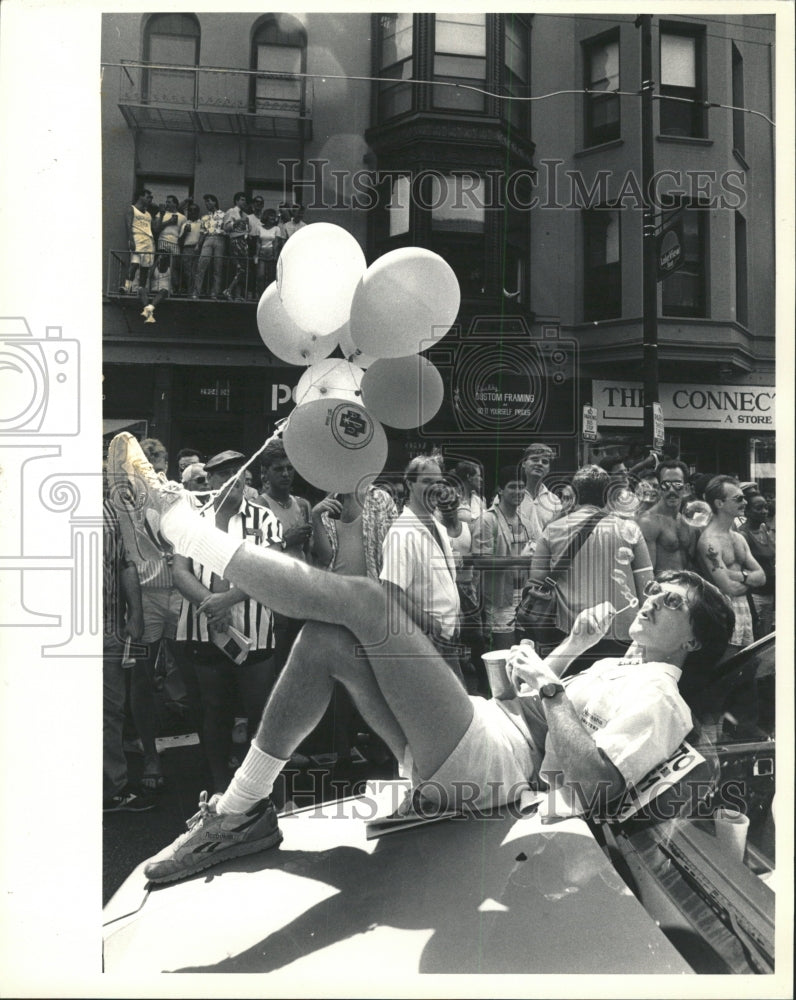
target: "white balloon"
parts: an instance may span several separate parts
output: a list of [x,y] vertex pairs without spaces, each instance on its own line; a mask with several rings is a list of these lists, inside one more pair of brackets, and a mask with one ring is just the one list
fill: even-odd
[[352,492],[362,485],[364,481],[372,481],[383,469],[387,459],[388,445],[383,427],[360,405],[346,401],[317,399],[293,409],[283,435],[284,447],[291,464],[307,482],[325,491]]
[[329,356],[338,344],[335,334],[323,337],[299,327],[283,309],[275,281],[264,291],[257,308],[257,322],[260,335],[266,346],[277,357],[293,365],[310,365]]
[[363,403],[371,414],[383,423],[398,428],[413,428],[423,425],[438,412],[444,397],[444,385],[442,377],[437,368],[424,357],[412,355],[407,357],[380,359],[374,362],[364,374],[361,386]]
[[461,298],[458,281],[452,269],[442,257],[432,251],[415,247],[404,247],[390,252],[377,259],[367,270],[356,289],[351,306],[350,328],[353,341],[364,354],[382,358],[402,357],[415,354],[441,339],[448,331],[456,318]]
[[309,367],[300,378],[295,391],[296,406],[305,404],[317,399],[341,399],[361,403],[360,385],[363,375],[362,369],[341,358],[327,358]]
[[298,326],[321,335],[328,335],[339,329],[348,320],[354,292],[367,266],[364,254],[356,239],[342,227],[327,223],[313,223],[297,231],[288,239],[281,252],[277,264],[277,282],[280,298],[287,313]]
[[357,346],[352,339],[349,325],[347,322],[338,332],[339,346],[346,360],[363,369],[367,368],[376,360],[376,356],[365,355]]

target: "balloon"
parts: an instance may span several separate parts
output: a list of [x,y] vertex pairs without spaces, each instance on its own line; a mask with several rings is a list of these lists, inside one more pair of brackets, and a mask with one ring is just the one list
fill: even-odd
[[370,413],[383,423],[400,428],[411,428],[421,426],[433,417],[441,406],[444,395],[443,379],[436,367],[424,357],[412,355],[407,357],[380,359],[375,361],[364,374],[361,385],[363,402]]
[[317,399],[342,399],[361,403],[361,394],[359,390],[363,375],[362,369],[340,358],[328,358],[309,367],[300,378],[295,391],[296,405],[302,405]]
[[345,358],[353,364],[363,369],[367,368],[376,360],[375,356],[364,355],[351,338],[350,327],[347,322],[338,332],[339,346]]
[[707,502],[696,499],[687,502],[681,514],[682,520],[690,527],[702,529],[708,524],[712,517],[712,510]]
[[335,335],[323,337],[297,326],[285,311],[279,297],[276,282],[268,286],[262,296],[257,308],[257,323],[261,337],[268,348],[274,355],[282,360],[295,365],[310,365],[327,357],[335,349],[337,342]]
[[286,312],[298,326],[322,336],[331,334],[347,322],[355,289],[367,266],[365,256],[356,239],[342,227],[327,223],[313,223],[295,232],[284,245],[277,262],[277,282],[279,295]]
[[325,491],[352,492],[366,479],[373,480],[383,469],[387,459],[388,443],[383,427],[360,405],[346,401],[318,399],[297,407],[292,412],[283,434],[284,447],[291,464],[307,482]]
[[444,259],[432,251],[414,247],[404,247],[390,252],[377,259],[366,271],[355,292],[351,306],[350,328],[353,341],[364,354],[382,358],[402,357],[415,354],[441,339],[454,323],[460,304],[460,289],[454,272]]

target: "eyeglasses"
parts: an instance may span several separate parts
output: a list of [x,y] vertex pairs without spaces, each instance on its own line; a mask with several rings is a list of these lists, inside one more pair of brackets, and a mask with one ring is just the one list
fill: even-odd
[[644,596],[651,597],[663,594],[663,605],[671,610],[676,611],[680,609],[686,604],[686,600],[682,595],[670,590],[666,590],[656,581],[649,581],[643,589]]
[[725,498],[728,502],[734,502],[738,504],[746,503],[746,498],[741,494]]
[[666,490],[672,490],[679,493],[685,488],[685,483],[677,481],[663,481],[659,484],[661,489]]

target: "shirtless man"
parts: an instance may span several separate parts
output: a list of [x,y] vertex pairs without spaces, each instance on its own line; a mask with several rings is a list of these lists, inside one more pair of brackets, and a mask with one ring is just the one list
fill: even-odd
[[728,657],[753,641],[752,618],[747,596],[750,590],[765,585],[765,573],[752,555],[746,539],[732,528],[735,518],[745,510],[746,500],[738,482],[733,476],[719,475],[710,480],[705,490],[705,499],[711,507],[713,516],[697,542],[697,554],[703,576],[712,582],[730,599],[735,615],[735,626],[727,650]]
[[638,523],[646,541],[655,574],[668,570],[694,569],[698,531],[685,523],[680,513],[680,506],[686,486],[687,468],[680,460],[668,460],[658,466],[656,473],[661,496],[652,507],[638,516]]

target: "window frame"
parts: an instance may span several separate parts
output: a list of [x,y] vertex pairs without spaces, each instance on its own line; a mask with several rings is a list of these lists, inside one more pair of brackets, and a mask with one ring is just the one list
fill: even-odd
[[[182,71],[154,70],[146,68],[142,71],[141,84],[141,103],[165,104],[174,103],[181,107],[189,106],[195,109],[198,105],[198,72]],[[152,63],[151,52],[153,37],[194,38],[194,54],[193,63],[197,68],[200,63],[201,37],[201,27],[195,14],[188,12],[158,12],[149,16],[144,27],[142,50],[142,62]],[[185,103],[165,101],[152,94],[155,74],[168,72],[187,78],[190,74],[193,94],[187,105]],[[184,23],[190,23],[195,30],[190,33],[173,31],[156,31],[157,24],[170,18],[182,19]]]
[[[376,75],[380,80],[376,87],[376,114],[378,122],[391,121],[409,113],[414,109],[416,101],[414,84],[404,82],[407,78],[404,71],[408,63],[408,78],[413,77],[415,64],[417,57],[416,44],[418,20],[416,15],[410,13],[411,21],[411,54],[401,59],[385,65],[383,56],[384,26],[382,19],[386,17],[399,16],[402,12],[393,13],[378,13],[373,15],[377,20]],[[391,95],[400,90],[405,90],[409,97],[408,106],[395,113],[384,114],[385,95]],[[388,77],[384,76],[395,67],[401,67],[400,75]]]
[[[583,318],[585,322],[622,319],[622,216],[621,207],[613,204],[605,204],[585,209],[581,211],[583,246],[582,262],[583,300]],[[607,213],[612,213],[616,221],[618,241],[618,260],[596,265],[590,263],[590,247],[596,233],[596,222]],[[604,232],[607,232],[607,224],[603,224]],[[606,289],[611,293],[607,296]]]
[[[709,247],[708,208],[697,201],[680,197],[662,196],[662,207],[675,209],[683,208],[683,264],[661,283],[661,314],[665,317],[696,319],[710,318],[709,275]],[[699,304],[696,312],[687,306],[667,305],[667,292],[676,286],[677,281],[682,281],[683,275],[690,273],[698,283],[698,294]],[[688,230],[693,219],[697,224],[697,254],[690,256],[687,244],[689,239]]]
[[736,322],[747,328],[749,319],[748,300],[748,232],[746,219],[740,211],[735,210],[733,216],[734,242],[735,282],[735,316]]
[[[294,49],[299,52],[299,68],[296,72],[305,74],[307,55],[307,33],[302,23],[295,18],[290,17],[290,30],[284,30],[282,25],[275,15],[269,14],[259,19],[252,29],[250,44],[250,68],[254,71],[269,72],[259,67],[259,50],[262,45],[274,48]],[[278,83],[281,81],[272,81],[267,77],[260,77],[252,75],[250,83],[249,96],[250,113],[268,115],[273,113],[275,109],[264,104],[262,108],[258,108],[258,101],[267,101],[281,102],[302,113],[306,106],[306,79],[302,77],[296,81],[292,81],[297,87],[298,97],[277,96],[265,97],[258,93],[258,84]],[[261,36],[274,29],[276,39],[264,40]],[[290,40],[295,35],[298,41]],[[280,15],[283,19],[290,15]],[[286,40],[279,41],[280,36]]]
[[[744,58],[734,40],[731,44],[731,78],[732,98],[731,102],[734,108],[744,108]],[[745,133],[745,115],[743,110],[733,110],[732,115],[733,152],[744,158],[746,154]]]
[[[584,125],[584,144],[586,148],[621,139],[621,104],[619,95],[608,90],[601,94],[584,93],[583,115]],[[617,90],[621,85],[621,43],[619,26],[581,42],[582,50],[583,78],[584,90],[591,90],[593,82],[592,55],[597,50],[615,42],[617,47]],[[594,124],[595,110],[604,106],[616,106],[615,134],[602,134]]]
[[[526,97],[531,96],[531,27],[523,15],[507,12],[503,17],[502,44],[502,62],[500,69],[501,88],[506,94]],[[519,28],[523,34],[525,46],[525,70],[527,78],[526,82],[514,83],[515,75],[509,66],[506,54],[508,50],[508,25]],[[530,133],[531,102],[527,101],[517,103],[509,101],[501,102],[501,115],[511,128]]]
[[[484,90],[488,89],[490,49],[489,41],[490,25],[486,12],[483,12],[483,56],[475,56],[470,54],[437,49],[437,26],[439,14],[434,13],[431,25],[429,47],[431,78],[434,83],[459,83],[479,87]],[[431,105],[434,109],[456,114],[482,115],[488,112],[486,94],[480,95],[472,91],[458,91],[451,88],[433,85],[431,89]],[[483,63],[483,77],[465,76],[458,76],[454,74],[438,73],[436,64],[438,58],[480,59]],[[443,93],[460,94],[463,100],[480,101],[480,105],[476,107],[460,107],[440,102]],[[444,12],[450,16],[456,12]]]
[[[673,21],[661,21],[659,27],[658,57],[659,61],[659,135],[687,139],[707,139],[707,115],[704,105],[707,100],[706,48],[706,30],[704,25],[696,25]],[[694,42],[694,87],[687,88],[663,83],[664,68],[663,47],[664,36],[692,38]],[[682,107],[682,101],[667,101],[666,97],[689,98],[698,103],[691,104],[689,130],[683,133],[682,129],[675,130],[677,109]]]

